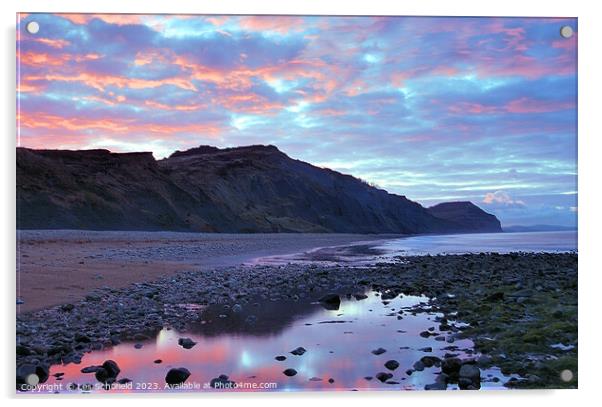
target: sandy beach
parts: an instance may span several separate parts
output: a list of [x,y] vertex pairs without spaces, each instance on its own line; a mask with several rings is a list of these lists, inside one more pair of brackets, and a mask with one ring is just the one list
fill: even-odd
[[103,232],[62,230],[32,231],[18,231],[17,264],[17,298],[24,302],[16,307],[18,313],[28,312],[83,299],[91,290],[103,287],[120,288],[136,283],[155,280],[181,271],[194,270],[201,272],[218,267],[239,265],[259,257],[296,253],[320,247],[337,246],[396,237],[391,235],[329,234],[218,234],[159,232]]

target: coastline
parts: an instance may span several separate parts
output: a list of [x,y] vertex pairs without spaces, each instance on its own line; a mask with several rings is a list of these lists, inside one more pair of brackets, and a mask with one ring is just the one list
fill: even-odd
[[[405,257],[398,263],[359,267],[304,265],[290,264],[285,266],[221,267],[204,272],[184,271],[150,282],[133,284],[125,288],[101,288],[88,295],[81,301],[20,315],[17,319],[17,366],[36,364],[44,368],[57,363],[80,363],[87,352],[100,349],[109,349],[123,341],[140,341],[149,339],[165,326],[185,333],[199,316],[198,308],[182,308],[181,304],[222,305],[231,308],[237,303],[246,308],[254,298],[274,301],[303,295],[318,300],[320,293],[333,292],[342,296],[370,289],[379,293],[383,300],[401,295],[420,295],[430,298],[428,306],[444,315],[436,321],[435,334],[472,339],[475,351],[483,357],[453,361],[458,368],[466,364],[482,368],[498,366],[504,374],[518,375],[503,385],[513,388],[577,388],[577,254],[511,253]],[[574,371],[575,377],[567,382],[561,381],[559,371]],[[456,327],[450,320],[457,320],[467,325]],[[452,377],[445,377],[445,382],[457,380]]]
[[241,265],[260,257],[297,253],[318,248],[351,245],[358,242],[376,241],[401,236],[397,235],[312,234],[281,233],[277,234],[230,234],[171,232],[116,232],[69,230],[18,230],[17,265],[17,298],[24,302],[16,306],[18,314],[81,300],[92,290],[104,287],[123,288],[132,284],[151,281],[183,271],[194,270],[201,273],[215,268]]

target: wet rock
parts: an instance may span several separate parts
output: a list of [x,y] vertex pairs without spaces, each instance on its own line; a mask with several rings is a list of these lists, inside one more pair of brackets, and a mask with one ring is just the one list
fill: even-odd
[[371,351],[372,354],[376,355],[380,355],[386,352],[386,349],[380,347],[376,349]]
[[292,368],[289,368],[285,370],[284,369],[283,374],[289,377],[295,376],[297,373],[297,371],[296,370]]
[[306,349],[302,347],[299,347],[290,352],[291,354],[299,356],[303,355],[306,351]]
[[393,374],[386,372],[380,372],[375,375],[375,378],[384,383],[385,382],[393,377]]
[[332,384],[333,383],[336,381],[332,378],[329,378],[328,381],[328,383]]
[[395,360],[388,360],[384,365],[386,368],[393,371],[399,367],[399,362],[398,362]]
[[337,310],[339,309],[341,300],[339,295],[331,293],[332,294],[327,294],[321,297],[319,300],[322,306],[328,310]]
[[425,356],[420,359],[420,360],[424,365],[425,367],[429,368],[433,366],[438,365],[441,363],[441,359],[435,356]]
[[487,355],[480,355],[476,360],[477,365],[481,367],[486,367],[490,365],[493,361],[493,359],[491,356]]
[[165,378],[166,383],[171,386],[179,385],[183,383],[187,380],[190,375],[190,373],[188,369],[182,367],[178,368],[173,368],[169,370]]
[[94,373],[103,366],[96,365],[92,365],[94,366],[89,366],[85,367],[80,370],[83,373]]
[[228,375],[223,374],[215,378],[214,378],[210,381],[210,385],[212,388],[219,389],[230,389],[234,388],[235,384],[235,382],[230,380]]
[[459,378],[458,382],[460,389],[479,389],[481,380],[480,373],[480,369],[476,365],[472,364],[463,364],[459,370]]
[[141,349],[143,346],[144,345],[140,343],[136,343],[134,346],[135,349]]
[[418,351],[425,352],[431,352],[433,351],[432,347],[424,347],[417,350],[420,350]]
[[489,295],[485,298],[485,301],[490,302],[495,302],[504,300],[504,292],[498,291],[500,292],[496,292]]
[[196,342],[189,338],[179,338],[178,343],[181,346],[186,349],[190,349],[196,345]]
[[318,381],[322,381],[322,378],[316,377],[312,377],[308,380],[310,381],[314,381],[314,382]]
[[414,363],[413,368],[416,371],[423,371],[425,367],[424,363],[422,361],[418,361]]
[[445,373],[450,376],[458,376],[458,373],[462,365],[461,359],[454,357],[450,358],[447,358],[442,361],[441,365],[441,369],[443,373]]
[[427,390],[446,390],[447,388],[447,384],[444,382],[436,382],[434,383],[425,385],[424,389]]
[[365,294],[357,293],[359,294],[353,294],[353,296],[356,300],[360,301],[358,300],[363,300],[368,298],[369,297]]
[[111,378],[108,373],[103,367],[99,367],[95,372],[95,377],[99,382],[104,383],[108,382]]
[[282,355],[278,355],[280,356],[276,356],[275,359],[275,360],[279,361],[283,361],[286,360],[286,357]]
[[156,364],[161,364],[162,362],[162,360],[161,359],[157,359],[152,362]]
[[132,380],[128,378],[122,378],[117,381],[120,384],[126,384],[132,382]]
[[111,360],[107,360],[103,363],[102,368],[103,368],[107,371],[108,375],[113,378],[117,377],[120,372],[120,369],[115,361]]

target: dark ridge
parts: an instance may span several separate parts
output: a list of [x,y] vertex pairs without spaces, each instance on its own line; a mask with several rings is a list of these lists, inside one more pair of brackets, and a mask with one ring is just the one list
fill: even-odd
[[454,223],[459,232],[465,233],[476,232],[502,232],[501,223],[495,216],[486,212],[471,202],[465,201],[458,201],[454,202],[445,202],[428,208],[429,212],[438,218],[450,221]]
[[443,204],[427,209],[403,196],[388,193],[352,176],[314,166],[303,161],[292,159],[272,145],[255,145],[223,149],[207,146],[176,152],[166,159],[155,161],[151,153],[112,153],[106,150],[89,150],[85,151],[17,149],[17,227],[21,229],[162,230],[221,232],[286,232],[397,233],[401,234],[500,231],[497,219],[470,203]]

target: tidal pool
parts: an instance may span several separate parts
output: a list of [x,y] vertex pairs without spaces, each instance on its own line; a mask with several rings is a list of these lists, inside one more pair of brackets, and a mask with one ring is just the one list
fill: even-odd
[[[378,292],[368,291],[364,299],[349,296],[343,297],[338,310],[328,310],[315,301],[316,297],[282,301],[262,301],[243,304],[241,308],[216,305],[206,307],[187,305],[188,309],[198,313],[199,317],[187,333],[179,333],[174,329],[164,328],[151,340],[139,343],[125,342],[115,346],[85,354],[80,364],[52,365],[48,384],[54,384],[58,392],[106,391],[119,392],[195,391],[233,391],[210,388],[209,382],[223,373],[239,386],[234,391],[404,390],[422,390],[426,384],[434,383],[440,368],[434,366],[408,372],[424,355],[442,358],[447,354],[456,354],[463,359],[478,356],[473,353],[473,343],[466,339],[452,339],[453,332],[439,332],[438,314],[431,311],[426,297],[398,296],[390,300],[383,300]],[[128,378],[132,382],[110,390],[102,389],[92,373],[82,373],[81,368],[101,364],[106,360],[114,360],[122,370],[116,379]],[[187,368],[191,374],[184,387],[177,390],[165,389],[165,377],[170,368]],[[481,371],[481,388],[502,388],[507,379],[496,368]],[[177,343],[182,336],[197,342],[192,348],[186,349]],[[382,371],[393,376],[383,383],[375,377]],[[394,371],[385,367],[385,362],[395,360],[400,365]],[[302,355],[295,355],[290,352],[300,347],[306,349]],[[292,368],[298,373],[289,377],[282,372]],[[448,321],[450,325],[462,326],[460,322]],[[284,360],[276,360],[276,356],[285,356]],[[447,389],[456,389],[457,385],[449,385]],[[426,338],[425,331],[433,333]]]

